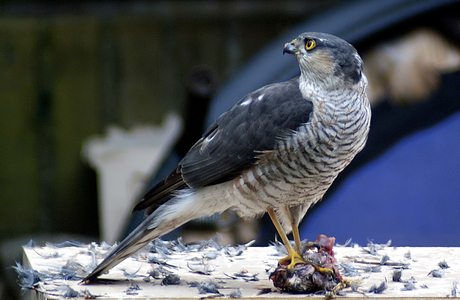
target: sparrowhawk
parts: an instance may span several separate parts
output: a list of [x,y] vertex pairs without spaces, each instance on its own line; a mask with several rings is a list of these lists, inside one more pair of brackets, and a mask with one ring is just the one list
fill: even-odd
[[[135,207],[134,211],[146,209],[147,218],[106,257],[84,281],[88,282],[95,279],[150,242],[193,219],[232,209],[245,218],[260,216],[268,212],[289,253],[287,258],[294,264],[303,260],[299,254],[300,240],[298,229],[299,223],[309,208],[320,200],[336,177],[365,145],[369,129],[371,110],[366,94],[367,79],[363,72],[363,62],[354,47],[340,38],[324,33],[306,32],[284,45],[283,53],[294,54],[300,68],[300,76],[284,82],[267,85],[247,95],[214,121],[171,173],[162,181],[151,189]],[[292,231],[296,249],[292,247],[285,234]]]

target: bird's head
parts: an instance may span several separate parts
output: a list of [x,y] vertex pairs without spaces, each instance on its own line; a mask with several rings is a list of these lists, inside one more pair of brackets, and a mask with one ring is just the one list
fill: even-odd
[[356,50],[352,45],[340,38],[329,34],[312,32],[301,33],[297,38],[285,44],[283,53],[293,54],[297,58],[301,73],[306,82],[313,85],[319,85],[323,89],[334,89],[345,86],[353,86],[359,83],[362,77],[363,62]]

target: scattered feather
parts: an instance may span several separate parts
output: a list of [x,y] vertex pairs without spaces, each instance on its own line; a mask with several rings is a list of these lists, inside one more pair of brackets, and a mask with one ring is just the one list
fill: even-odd
[[441,269],[445,269],[450,268],[450,267],[445,260],[440,262],[439,261],[438,265]]
[[65,298],[76,298],[81,297],[81,294],[77,291],[73,289],[69,286],[66,285],[61,288],[62,297]]
[[447,294],[447,297],[456,297],[457,295],[457,282],[455,281],[453,281],[452,285],[451,292],[448,296]]
[[357,269],[353,263],[346,263],[348,264],[343,263],[339,263],[339,265],[342,269],[342,275],[346,277],[353,277],[360,276],[358,269]]
[[220,245],[219,241],[221,238],[220,234],[216,234],[216,237],[206,241],[201,241],[196,249],[196,251],[202,251],[207,248],[212,248],[218,251],[222,250],[224,248]]
[[241,278],[247,282],[252,281],[259,281],[258,277],[258,273],[254,274],[249,274],[246,272],[240,272],[238,273],[234,273],[231,275],[224,273],[224,275],[229,277],[233,279],[237,279]]
[[276,242],[270,242],[270,246],[271,246],[275,249],[277,253],[276,256],[286,256],[288,254],[285,245],[280,242],[276,240],[274,241]]
[[399,282],[401,281],[402,271],[401,269],[396,269],[393,271],[392,280],[394,282]]
[[407,250],[409,251],[404,254],[404,258],[410,260],[411,258],[411,254],[409,250]]
[[392,242],[390,239],[386,244],[375,244],[371,241],[369,241],[367,245],[367,249],[363,247],[362,246],[363,251],[364,251],[372,255],[377,255],[377,251],[385,248],[390,246]]
[[416,286],[412,283],[414,282],[406,282],[408,283],[404,283],[404,287],[400,290],[403,291],[411,291],[416,289]]
[[350,239],[347,239],[345,243],[341,245],[340,244],[336,244],[337,247],[346,247],[352,244],[352,238],[348,238]]
[[57,248],[74,247],[86,247],[87,245],[87,244],[77,241],[73,240],[69,240],[61,243],[46,243],[46,247],[47,246],[51,248]]
[[368,293],[380,294],[387,289],[387,285],[386,278],[385,280],[381,282],[381,284],[377,286],[375,283],[368,291]]
[[110,250],[114,247],[117,246],[117,243],[115,243],[112,245],[109,244],[104,241],[103,241],[100,246],[102,250],[106,251]]
[[142,290],[141,289],[138,285],[133,283],[133,282],[130,281],[130,284],[128,288],[125,292],[126,294],[132,296],[140,294],[136,291]]
[[155,268],[150,269],[148,273],[149,276],[155,279],[159,279],[168,275],[172,274],[171,271],[170,271],[165,268],[161,266],[159,266]]
[[435,270],[430,271],[428,274],[428,276],[432,275],[430,276],[437,278],[442,278],[444,275],[444,271],[435,269]]
[[162,275],[159,269],[158,268],[155,268],[151,269],[148,273],[149,276],[155,279],[159,279],[163,276]]
[[386,254],[384,255],[383,255],[380,261],[380,265],[385,265],[386,263],[386,262],[390,260],[390,257]]
[[89,290],[85,289],[86,290],[81,291],[81,295],[82,294],[84,299],[96,299],[96,297],[100,297],[101,296],[96,296],[92,294]]
[[254,275],[246,277],[247,278],[243,278],[243,280],[247,281],[245,282],[254,281],[259,281],[258,274],[254,274]]
[[151,246],[149,251],[153,253],[157,253],[164,256],[171,255],[173,251],[172,250],[166,242],[159,238],[157,238],[150,243]]
[[161,265],[165,265],[166,263],[166,261],[160,258],[156,255],[152,253],[149,253],[147,256],[147,262],[149,263],[153,263]]
[[373,272],[372,273],[382,272],[381,271],[381,266],[379,265],[375,266],[365,266],[360,269],[367,273]]
[[352,281],[351,282],[351,288],[353,292],[358,292],[360,284],[360,281],[354,280]]
[[170,242],[171,246],[171,249],[176,252],[182,253],[183,252],[190,252],[187,245],[185,245],[182,241],[182,237],[178,237],[177,239]]
[[221,252],[216,251],[212,251],[214,252],[206,252],[202,254],[202,257],[205,259],[215,259],[222,254],[219,253]]
[[139,271],[141,267],[139,267],[136,271],[130,272],[129,273],[126,269],[122,268],[121,267],[121,271],[123,271],[124,276],[128,278],[142,277],[142,275],[137,275],[137,274]]
[[37,244],[31,239],[27,244],[22,247],[29,248],[33,248],[37,246]]
[[199,294],[205,294],[209,293],[216,294],[221,294],[218,290],[218,289],[217,285],[213,282],[211,281],[207,281],[209,282],[205,282],[199,283],[198,288]]
[[35,248],[33,249],[35,253],[45,259],[49,259],[58,258],[62,256],[57,252],[50,253],[48,254],[44,254],[37,252],[37,251]]
[[190,272],[197,273],[206,275],[210,275],[215,269],[215,267],[213,264],[207,263],[195,264],[187,263],[188,268],[192,271]]
[[94,251],[89,250],[85,252],[87,253],[86,254],[91,256],[91,261],[88,265],[84,267],[84,273],[87,274],[88,274],[97,267],[97,263],[96,252]]
[[12,267],[16,272],[18,276],[18,283],[21,287],[21,290],[29,290],[36,287],[41,280],[42,282],[45,278],[45,276],[39,272],[29,267],[23,267],[20,263],[16,262],[16,266],[12,266]]
[[178,275],[174,274],[169,274],[165,276],[162,281],[162,285],[179,285],[180,283],[180,277]]
[[233,291],[229,294],[229,298],[236,299],[242,298],[243,297],[242,293],[240,289],[235,290],[237,291]]
[[247,247],[245,248],[252,246],[256,241],[257,240],[252,240],[247,243],[243,245],[245,246],[243,247]]
[[84,278],[85,274],[86,274],[83,266],[75,260],[73,259],[69,259],[64,266],[62,266],[58,275],[59,279],[70,280],[80,280]]
[[232,257],[240,256],[243,252],[245,249],[245,247],[240,245],[239,245],[235,247],[233,246],[228,246],[224,247],[224,252],[227,256]]

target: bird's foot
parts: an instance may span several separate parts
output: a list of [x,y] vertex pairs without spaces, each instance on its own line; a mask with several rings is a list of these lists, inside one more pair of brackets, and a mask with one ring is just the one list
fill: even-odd
[[327,276],[333,276],[335,273],[333,269],[329,268],[322,267],[317,265],[312,262],[311,264],[314,266],[317,271]]
[[279,264],[282,265],[288,265],[287,269],[292,271],[294,267],[298,264],[307,264],[311,265],[319,272],[327,276],[331,276],[334,274],[334,270],[333,270],[329,268],[322,267],[315,263],[311,260],[307,259],[304,259],[301,254],[297,251],[293,250],[285,257],[279,260]]
[[300,264],[307,264],[309,263],[305,261],[300,253],[294,250],[293,250],[285,257],[279,260],[279,264],[281,265],[285,265],[288,264],[288,269],[291,270],[293,269],[295,265]]

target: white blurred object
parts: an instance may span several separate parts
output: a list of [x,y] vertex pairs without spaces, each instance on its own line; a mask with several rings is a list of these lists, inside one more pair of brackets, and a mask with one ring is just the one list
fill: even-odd
[[416,103],[424,100],[441,85],[441,73],[454,72],[460,70],[460,52],[459,45],[453,44],[439,33],[429,28],[418,28],[396,39],[379,44],[362,55],[364,62],[364,70],[369,82],[368,96],[372,105],[378,104],[385,96],[389,96],[392,102],[397,105]]
[[134,203],[138,201],[139,194],[151,174],[157,171],[165,155],[170,152],[182,129],[181,119],[176,114],[170,114],[160,127],[148,126],[138,126],[126,131],[116,126],[108,126],[106,137],[91,137],[84,143],[82,151],[85,160],[96,169],[98,176],[99,220],[101,239],[111,244],[120,236]]

